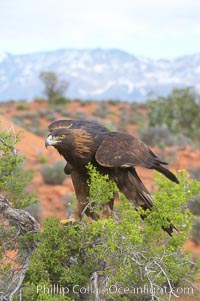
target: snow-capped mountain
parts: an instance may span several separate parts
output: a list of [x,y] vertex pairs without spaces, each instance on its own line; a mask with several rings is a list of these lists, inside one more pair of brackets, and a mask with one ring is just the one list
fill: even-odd
[[100,100],[115,99],[126,100],[131,101],[136,100],[140,101],[145,100],[151,93],[155,96],[168,94],[174,87],[182,87],[191,86],[195,87],[198,92],[200,91],[200,54],[182,57],[172,60],[155,60],[142,57],[137,57],[126,52],[115,49],[105,50],[106,49],[78,50],[70,49],[21,55],[14,55],[7,53],[0,53],[0,101],[15,99],[13,100],[24,99],[31,100],[38,96],[42,95],[44,86],[39,78],[40,71],[52,71],[58,74],[61,79],[65,79],[69,83],[69,87],[67,91],[67,97],[74,98]]

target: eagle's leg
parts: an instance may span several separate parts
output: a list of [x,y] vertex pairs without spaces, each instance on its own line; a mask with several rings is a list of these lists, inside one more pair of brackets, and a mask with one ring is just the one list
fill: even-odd
[[63,224],[72,223],[77,222],[81,220],[85,212],[87,215],[87,209],[88,211],[87,207],[88,203],[87,199],[85,200],[83,200],[83,196],[81,196],[81,198],[77,195],[76,194],[77,201],[77,205],[75,209],[73,214],[70,215],[68,219],[59,221]]
[[65,220],[61,220],[60,223],[63,224],[74,223],[80,221],[82,218],[84,213],[88,214],[84,211],[88,211],[84,209],[87,207],[87,203],[82,203],[78,197],[77,196],[77,200],[78,202],[76,207],[74,213],[69,216],[69,218]]
[[[75,222],[81,219],[77,216],[80,214],[76,213],[78,214],[70,215],[68,219],[62,220],[59,222],[62,224],[74,223]],[[64,172],[65,174],[70,175],[72,172],[72,166],[68,163],[67,163],[64,168]]]
[[[89,207],[88,198],[89,192],[89,188],[87,183],[87,179],[80,176],[75,170],[71,170],[71,176],[75,191],[77,200],[77,205],[75,209],[74,214],[69,217],[68,219],[64,220],[61,221],[62,224],[73,223],[81,220],[84,214],[85,214],[89,217],[94,220],[98,220],[100,216],[99,215],[99,214],[93,211]],[[108,218],[111,214],[112,211],[113,213],[114,197],[103,209],[103,217],[104,217]]]
[[89,202],[88,204],[87,197],[83,203],[83,196],[81,196],[81,200],[77,195],[77,198],[78,202],[74,212],[69,218],[65,220],[61,220],[61,223],[64,224],[77,222],[81,220],[84,214],[86,214],[89,218],[90,216],[93,220],[97,220],[99,217],[99,215],[95,212],[91,211],[89,207],[88,206]]
[[105,218],[109,218],[109,215],[110,217],[113,213],[114,202],[114,198],[113,198],[105,205],[104,205],[102,213],[104,219]]
[[[75,209],[74,214],[69,217],[68,219],[64,220],[61,221],[62,224],[79,221],[81,220],[84,214],[84,213],[92,217],[92,211],[91,213],[88,207],[87,209],[88,204],[88,200],[89,190],[87,182],[87,179],[85,175],[80,175],[80,173],[77,173],[75,169],[71,168],[70,173],[71,171],[71,176],[77,200],[77,205]],[[68,163],[65,168],[66,169],[69,167],[71,167]]]

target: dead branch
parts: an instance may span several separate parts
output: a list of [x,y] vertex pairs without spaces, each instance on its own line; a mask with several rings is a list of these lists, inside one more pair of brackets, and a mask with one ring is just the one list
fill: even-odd
[[20,235],[24,235],[29,232],[33,232],[32,233],[36,232],[40,229],[40,225],[30,213],[24,210],[20,209],[13,209],[6,198],[4,196],[0,195],[0,213],[2,213],[5,218],[13,222],[14,225],[19,229],[20,233]]
[[[6,223],[11,224],[16,228],[16,235],[12,239],[7,242],[5,242],[4,247],[7,245],[16,241],[21,237],[29,233],[33,234],[38,232],[40,228],[40,225],[30,213],[24,210],[20,209],[16,209],[12,208],[8,200],[4,196],[0,195],[0,213],[3,217],[3,219]],[[5,301],[12,301],[15,295],[20,289],[22,285],[25,275],[26,271],[27,271],[30,259],[36,246],[34,239],[31,239],[27,247],[27,244],[24,250],[25,254],[23,262],[18,268],[13,269],[10,274],[13,276],[8,275],[9,282],[11,283],[7,283],[7,288],[5,288],[5,291],[0,291],[0,300]],[[5,250],[5,259],[6,257],[6,247]]]

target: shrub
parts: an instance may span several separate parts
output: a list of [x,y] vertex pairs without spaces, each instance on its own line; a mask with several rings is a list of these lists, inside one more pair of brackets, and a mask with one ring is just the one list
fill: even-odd
[[[180,210],[186,203],[188,198],[193,196],[199,191],[200,183],[189,179],[185,173],[179,173],[180,185],[172,183],[161,175],[157,176],[158,190],[154,197],[154,207],[152,212],[135,211],[133,207],[125,198],[121,196],[121,201],[116,207],[117,223],[112,217],[106,220],[100,219],[88,224],[84,218],[81,223],[69,224],[64,227],[54,218],[48,218],[44,225],[44,231],[39,234],[39,244],[30,264],[22,292],[24,301],[51,300],[84,300],[97,300],[101,295],[101,300],[130,301],[154,300],[158,299],[169,300],[177,294],[176,288],[188,285],[188,281],[194,281],[193,277],[198,271],[198,265],[191,266],[191,259],[182,247],[187,238],[191,223],[191,215],[188,210]],[[90,174],[96,182],[90,181],[90,188],[95,194],[95,202],[101,205],[104,200],[111,198],[107,178],[103,178],[95,169],[91,167]],[[179,228],[179,233],[170,238],[160,227],[168,224],[167,217]],[[44,294],[44,287],[51,289],[54,285],[65,289],[66,294]],[[101,189],[97,188],[97,181],[101,177]],[[143,214],[146,218],[142,220],[139,214]],[[36,291],[39,285],[40,290]]]
[[33,204],[30,206],[24,209],[27,211],[40,223],[41,223],[41,204],[39,203],[35,204]]
[[15,117],[19,119],[20,120],[26,121],[25,120],[29,122],[38,123],[38,114],[32,113],[25,113],[23,114],[22,114],[14,116]]
[[197,195],[188,201],[188,207],[190,210],[196,217],[195,221],[192,227],[191,233],[191,237],[194,242],[200,245],[200,195]]
[[39,114],[25,113],[26,114],[17,115],[12,117],[13,122],[24,128],[37,135],[43,136],[45,132],[40,127],[40,123]]
[[63,117],[71,118],[72,116],[72,112],[68,112],[65,108],[64,112],[63,110],[62,113],[61,113]]
[[29,260],[34,248],[34,238],[33,240],[34,230],[32,227],[35,223],[34,219],[26,213],[23,209],[36,203],[36,199],[32,194],[28,194],[26,190],[26,186],[29,182],[31,178],[31,174],[24,169],[23,161],[24,159],[17,153],[16,144],[20,137],[14,133],[1,131],[0,134],[0,300],[13,300],[13,296],[19,289],[28,265]]
[[87,167],[88,171],[90,175],[90,180],[88,181],[89,191],[89,200],[88,198],[90,210],[94,211],[99,214],[100,214],[103,206],[107,204],[109,200],[113,199],[115,191],[117,191],[117,188],[114,182],[111,182],[108,175],[100,175],[93,166],[93,165],[89,163]]
[[121,104],[121,101],[117,99],[108,99],[107,102],[109,105],[113,105],[116,106]]
[[195,166],[188,169],[188,170],[191,177],[193,179],[200,181],[200,166]]
[[57,105],[54,109],[55,112],[62,114],[62,113],[65,109],[66,112],[66,106],[61,105]]
[[64,165],[62,161],[57,161],[52,165],[45,165],[41,171],[42,176],[44,181],[46,184],[57,185],[62,184],[66,177],[66,176],[64,173]]
[[172,133],[182,133],[192,139],[200,140],[200,120],[199,116],[200,106],[199,96],[190,88],[186,88],[182,89],[174,89],[169,96],[165,98],[163,97],[153,101],[149,101],[148,106],[148,110],[149,126],[158,126],[165,125],[169,128]]
[[96,108],[94,112],[93,111],[93,115],[101,118],[105,118],[107,114],[108,110],[108,106],[106,102],[101,102]]
[[45,117],[49,114],[49,110],[47,109],[43,109],[39,111],[38,114],[39,117]]
[[47,130],[45,129],[43,129],[39,127],[40,128],[36,127],[33,127],[31,131],[32,132],[36,135],[43,137],[46,136],[47,132]]
[[52,111],[51,113],[50,111],[46,117],[49,122],[51,122],[55,120],[56,118],[56,116],[54,112]]
[[27,104],[28,103],[20,102],[19,102],[16,107],[17,110],[28,110],[29,108]]
[[168,128],[169,127],[163,126],[152,126],[147,128],[143,128],[139,130],[140,139],[150,146],[155,146],[155,145],[161,148],[165,146],[181,145],[184,146],[189,143],[191,143],[190,139],[181,134],[172,134]]
[[42,155],[39,159],[39,162],[42,164],[46,164],[47,162],[47,158],[43,156]]
[[76,111],[73,117],[76,119],[87,119],[87,115],[86,112],[82,111]]
[[129,123],[134,124],[138,124],[138,125],[142,124],[143,120],[144,122],[142,114],[138,111],[131,111],[130,114],[129,119]]
[[24,169],[24,157],[19,156],[15,146],[19,140],[19,135],[16,135],[11,132],[7,132],[1,131],[0,134],[0,193],[6,198],[12,200],[12,206],[19,209],[24,208],[36,202],[35,198],[31,194],[27,195],[24,191],[26,186],[30,181],[32,176],[31,172]]
[[43,103],[47,101],[43,98],[41,97],[36,97],[34,100],[34,102],[41,103]]
[[23,128],[25,128],[25,126],[23,120],[21,120],[21,118],[17,115],[13,115],[11,118],[12,122]]
[[81,105],[79,106],[86,107],[84,106],[89,106],[94,102],[90,100],[85,100],[75,99],[74,102],[77,102]]
[[67,100],[64,96],[65,93],[69,85],[69,83],[64,80],[59,79],[59,78],[56,73],[48,71],[42,71],[39,76],[43,83],[45,87],[44,92],[45,95],[47,96],[49,105],[53,106],[57,104],[66,104]]
[[188,207],[194,216],[195,215],[199,215],[200,217],[200,195],[196,195],[196,196],[188,201]]
[[67,98],[65,97],[59,97],[55,99],[55,105],[62,105],[62,106],[67,104],[71,101]]
[[136,102],[133,102],[130,107],[129,120],[130,123],[135,124],[141,125],[144,121],[143,115],[141,113],[139,109],[140,109],[140,104]]
[[191,235],[192,239],[196,244],[200,245],[200,217],[199,215],[196,219],[194,224],[192,228]]

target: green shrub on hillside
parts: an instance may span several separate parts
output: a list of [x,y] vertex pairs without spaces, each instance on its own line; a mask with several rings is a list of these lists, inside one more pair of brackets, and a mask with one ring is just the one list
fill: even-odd
[[2,196],[12,201],[12,206],[19,209],[26,207],[36,202],[33,195],[25,193],[25,189],[26,185],[30,182],[32,176],[31,172],[24,169],[24,158],[18,154],[16,149],[16,145],[19,139],[18,135],[11,132],[7,132],[1,131],[0,134],[0,192]]
[[27,102],[19,102],[16,107],[17,110],[29,110],[29,106],[28,106]]
[[69,99],[63,96],[61,97],[59,97],[55,99],[55,104],[58,105],[62,105],[62,106],[67,104],[71,101]]
[[62,161],[56,161],[53,165],[49,165],[49,164],[44,165],[41,171],[42,176],[44,181],[46,184],[57,185],[62,184],[66,177],[65,173],[64,172],[64,165]]
[[93,113],[93,117],[94,116],[101,118],[106,118],[106,116],[108,112],[108,103],[106,102],[100,102],[102,103],[98,104]]
[[144,142],[150,146],[156,146],[162,148],[166,146],[170,146],[179,145],[184,146],[188,144],[191,144],[191,139],[185,136],[180,133],[174,134],[170,131],[168,127],[167,127],[163,125],[161,126],[151,126],[147,128],[141,128],[139,131],[140,139]]
[[193,179],[200,181],[200,166],[193,166],[188,169],[188,170],[191,177]]
[[200,98],[191,88],[185,88],[181,89],[174,89],[169,96],[165,97],[161,97],[156,100],[149,101],[148,106],[148,110],[149,126],[165,125],[169,128],[172,133],[181,133],[200,142]]
[[192,229],[191,233],[192,239],[196,244],[200,245],[200,216],[197,216],[197,217],[193,226]]
[[[31,173],[25,170],[23,163],[24,159],[17,153],[16,144],[19,139],[15,132],[1,131],[0,134],[0,301],[13,300],[14,293],[17,292],[23,279],[24,274],[27,268],[28,261],[34,248],[33,232],[30,224],[34,225],[34,219],[26,213],[26,211],[22,210],[28,207],[33,209],[36,199],[32,194],[28,193],[26,187],[31,178]],[[30,223],[27,222],[28,218],[30,218]],[[25,228],[28,223],[29,228]]]
[[200,216],[200,195],[198,194],[188,201],[188,207],[194,216],[195,215]]
[[[120,204],[115,208],[115,214],[118,218],[117,222],[111,216],[108,220],[102,219],[89,223],[84,219],[81,223],[69,224],[63,227],[56,218],[48,218],[45,223],[43,232],[38,235],[38,247],[31,261],[22,292],[24,301],[42,301],[57,300],[62,301],[85,300],[90,301],[99,299],[108,301],[113,300],[118,301],[171,300],[173,296],[178,296],[185,286],[191,286],[190,292],[194,293],[193,281],[198,269],[198,265],[191,264],[191,260],[187,253],[183,251],[182,247],[187,238],[191,225],[191,215],[188,209],[182,210],[186,206],[187,200],[197,194],[200,188],[200,183],[189,179],[186,173],[179,173],[180,186],[159,175],[157,177],[158,190],[154,197],[154,209],[150,212],[136,211],[130,203],[122,196]],[[108,179],[101,176],[94,168],[90,167],[91,180],[90,185],[91,192],[95,195],[95,202],[100,205],[105,200],[110,198],[111,191],[108,186]],[[171,237],[160,228],[169,224],[168,218],[180,231]],[[146,215],[145,220],[141,219],[140,214]],[[60,288],[53,293],[50,288]],[[101,182],[97,186],[97,179]],[[101,184],[101,189],[96,187]]]

